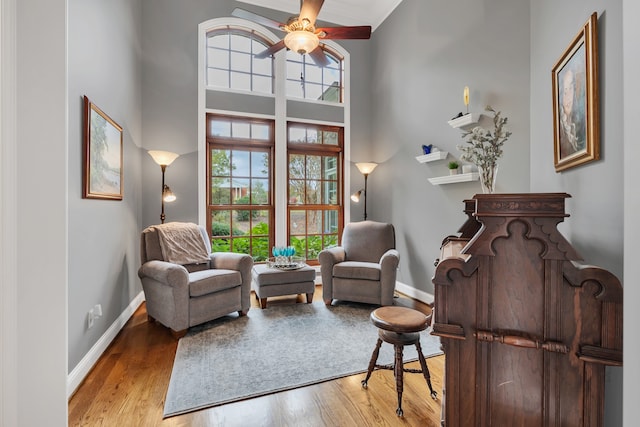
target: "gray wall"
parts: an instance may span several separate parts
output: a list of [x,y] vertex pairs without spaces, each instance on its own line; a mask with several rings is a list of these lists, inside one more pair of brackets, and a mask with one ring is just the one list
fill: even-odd
[[[398,280],[427,293],[433,293],[432,277],[434,272],[433,260],[439,256],[440,243],[446,235],[455,234],[465,219],[462,201],[482,191],[478,182],[434,186],[426,179],[449,174],[446,165],[450,159],[461,157],[455,145],[463,143],[460,130],[451,128],[446,122],[464,109],[463,87],[470,86],[470,112],[481,113],[488,103],[508,117],[513,136],[504,144],[504,157],[500,161],[496,192],[524,192],[529,190],[529,2],[525,0],[457,0],[448,2],[416,0],[404,0],[387,20],[374,32],[372,60],[372,133],[371,159],[381,164],[370,176],[368,205],[371,219],[395,223],[401,260]],[[421,144],[433,144],[450,154],[447,160],[423,164],[416,162],[415,156],[422,154]]]
[[[230,0],[213,1],[207,0],[191,0],[178,2],[170,0],[143,1],[142,24],[143,75],[142,80],[144,150],[158,149],[176,152],[181,155],[174,163],[167,168],[166,181],[178,198],[174,203],[164,205],[168,221],[198,221],[197,164],[198,124],[197,37],[198,24],[214,18],[229,16],[235,7],[240,7],[285,23],[291,15]],[[352,157],[356,161],[366,161],[366,148],[370,139],[369,43],[361,41],[338,41],[342,46],[350,52],[352,65]],[[146,188],[142,198],[142,225],[146,226],[159,223],[161,178],[160,169],[144,151],[142,157],[142,177]],[[355,187],[362,186],[356,180]]]
[[[68,0],[68,60],[69,98],[68,201],[69,236],[68,333],[68,368],[70,372],[112,324],[141,290],[137,272],[139,265],[139,250],[140,212],[142,188],[140,168],[140,147],[142,143],[141,114],[142,109],[140,48],[141,30],[141,0],[119,0],[111,1],[89,0]],[[82,199],[83,157],[83,98],[84,94],[123,128],[124,188],[122,201]],[[102,304],[103,316],[96,321],[92,329],[87,328],[87,312],[96,304]]]
[[67,241],[67,116],[66,23],[65,0],[21,0],[13,3],[2,1],[2,139],[0,157],[3,162],[0,194],[2,230],[1,252],[3,275],[9,269],[13,274],[12,280],[2,280],[2,308],[0,346],[2,400],[0,408],[0,425],[11,426],[67,425],[66,385]]
[[[623,217],[623,102],[622,58],[622,0],[567,0],[560,2],[549,0],[531,2],[531,191],[537,192],[560,191],[570,193],[573,197],[567,201],[567,212],[571,215],[559,228],[583,257],[585,262],[606,268],[623,280],[623,244],[624,240]],[[598,13],[598,41],[600,65],[599,69],[601,148],[601,160],[560,173],[555,172],[553,166],[553,153],[550,148],[553,142],[551,87],[551,70],[558,59],[594,11]],[[622,368],[608,368],[606,378],[606,400],[605,415],[608,427],[622,425]]]
[[623,356],[625,360],[623,394],[623,426],[634,426],[640,417],[640,407],[637,403],[638,384],[640,384],[640,364],[635,362],[640,350],[640,336],[634,326],[638,323],[639,314],[635,303],[640,301],[640,288],[635,261],[637,257],[637,241],[640,236],[640,223],[637,219],[637,213],[640,209],[640,192],[636,186],[640,179],[640,168],[636,167],[637,160],[640,156],[640,146],[637,142],[637,118],[640,114],[640,106],[637,100],[640,95],[640,82],[637,77],[640,73],[640,56],[636,53],[640,52],[640,26],[636,25],[636,19],[640,14],[640,3],[636,0],[622,0],[623,14],[622,22],[623,32],[623,86],[625,95],[623,112],[624,130],[624,236],[624,275],[626,279],[624,285],[624,325],[624,347]]

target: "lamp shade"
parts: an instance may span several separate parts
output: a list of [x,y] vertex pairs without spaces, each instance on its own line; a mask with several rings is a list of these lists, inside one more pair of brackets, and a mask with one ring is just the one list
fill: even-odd
[[356,166],[362,174],[368,175],[369,174],[376,168],[378,164],[376,163],[371,162],[367,163],[357,163],[355,164]]
[[176,197],[168,185],[164,185],[163,193],[162,195],[163,201],[168,202],[172,202],[176,200]]
[[353,202],[358,203],[360,199],[360,197],[363,192],[362,190],[358,190],[358,191],[352,194],[351,197],[350,197]]
[[167,166],[171,164],[179,155],[179,154],[174,153],[166,151],[151,150],[147,152],[150,153],[149,154],[157,164],[163,166]]
[[297,31],[292,31],[287,34],[284,39],[284,43],[289,49],[294,51],[300,54],[308,53],[316,49],[319,44],[319,40],[317,36],[313,33],[308,31],[299,30]]

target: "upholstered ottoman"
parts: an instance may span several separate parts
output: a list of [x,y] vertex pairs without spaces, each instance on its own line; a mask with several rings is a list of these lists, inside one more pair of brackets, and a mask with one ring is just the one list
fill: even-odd
[[284,270],[275,268],[271,268],[263,264],[258,264],[253,266],[252,275],[252,280],[253,286],[256,296],[259,300],[262,309],[266,308],[268,297],[298,294],[306,294],[307,303],[311,303],[315,289],[315,284],[316,270],[308,266],[293,270]]

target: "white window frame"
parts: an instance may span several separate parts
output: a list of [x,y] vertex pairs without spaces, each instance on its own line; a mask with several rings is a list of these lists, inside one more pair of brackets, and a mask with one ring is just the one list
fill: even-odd
[[[274,94],[251,93],[255,96],[275,97],[275,112],[273,116],[206,108],[206,91],[237,92],[237,90],[220,88],[206,87],[206,50],[207,46],[206,41],[207,33],[215,29],[230,26],[243,27],[257,32],[273,43],[279,42],[281,38],[265,28],[253,22],[230,17],[212,19],[199,24],[198,29],[198,220],[200,224],[206,224],[206,159],[206,113],[211,113],[271,119],[275,120],[275,154],[274,159],[275,173],[273,177],[275,190],[274,195],[274,207],[275,245],[286,246],[287,234],[287,172],[288,168],[287,155],[287,122],[292,121],[304,123],[340,126],[344,128],[343,201],[344,225],[350,221],[350,204],[346,195],[350,186],[350,79],[350,53],[334,42],[329,40],[322,42],[343,57],[344,75],[344,98],[342,104],[330,102],[286,97],[286,51],[282,50],[275,54],[274,73]],[[287,100],[305,103],[319,103],[343,108],[344,122],[332,122],[304,119],[287,115]]]

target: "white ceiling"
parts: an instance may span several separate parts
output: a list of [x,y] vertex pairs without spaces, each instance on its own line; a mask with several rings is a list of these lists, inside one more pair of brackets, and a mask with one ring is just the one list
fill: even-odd
[[[325,0],[318,16],[319,20],[345,26],[371,25],[373,31],[386,19],[402,0]],[[290,13],[294,16],[299,14],[300,8],[300,0],[239,0],[241,2]]]

